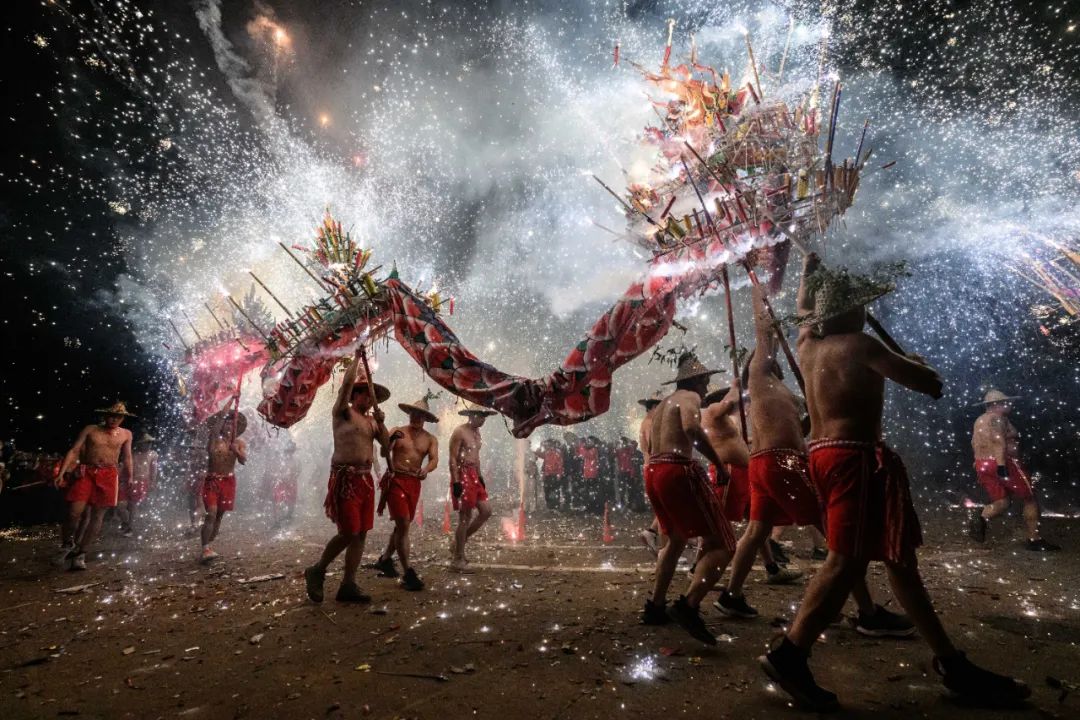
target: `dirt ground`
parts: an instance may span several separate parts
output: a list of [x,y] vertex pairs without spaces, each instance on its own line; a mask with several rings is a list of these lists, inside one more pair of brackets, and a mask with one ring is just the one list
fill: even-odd
[[[375,597],[371,607],[342,606],[333,601],[341,566],[327,580],[328,601],[314,606],[304,595],[301,571],[316,558],[332,527],[316,517],[274,535],[262,520],[229,516],[217,547],[226,560],[210,568],[194,563],[195,541],[159,528],[141,540],[121,538],[110,528],[88,572],[62,572],[48,565],[58,543],[52,529],[6,531],[0,540],[0,718],[423,718],[800,717],[762,675],[754,661],[797,604],[802,587],[768,587],[756,568],[746,591],[763,616],[753,621],[730,621],[710,607],[705,616],[722,641],[716,649],[702,646],[675,627],[639,627],[638,612],[650,583],[651,559],[635,538],[643,516],[614,518],[615,540],[604,545],[601,524],[595,518],[533,519],[522,543],[507,542],[497,517],[478,535],[470,556],[480,572],[472,576],[452,575],[445,566],[448,541],[435,517],[417,534],[416,563],[429,589],[413,595],[368,572],[361,585]],[[956,641],[978,662],[1025,677],[1035,691],[1029,709],[1003,713],[960,707],[944,696],[920,640],[866,640],[844,625],[832,626],[813,656],[818,681],[839,693],[848,713],[870,717],[1079,717],[1080,691],[1068,693],[1069,683],[1080,683],[1080,557],[1075,548],[1078,520],[1050,519],[1046,531],[1067,549],[1053,556],[1032,555],[1019,548],[1020,528],[1004,523],[984,546],[973,546],[957,530],[962,518],[957,514],[923,519],[929,544],[920,557],[931,592]],[[806,539],[794,532],[798,567],[813,572]],[[389,521],[377,519],[368,556],[385,544]],[[872,589],[888,600],[882,569],[872,568]],[[685,588],[686,576],[679,574],[675,592]],[[284,577],[245,582],[276,573]],[[1065,681],[1064,691],[1047,678]]]

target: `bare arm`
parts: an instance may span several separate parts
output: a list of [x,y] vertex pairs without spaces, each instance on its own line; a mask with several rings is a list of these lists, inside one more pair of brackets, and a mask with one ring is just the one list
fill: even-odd
[[700,400],[695,397],[679,403],[680,421],[684,432],[703,455],[712,463],[720,467],[722,462],[711,444],[709,438],[701,424]]
[[[816,253],[809,253],[804,256],[802,276],[797,298],[797,312],[800,317],[812,314],[815,309],[815,299],[809,290],[807,280],[820,265],[820,259]],[[804,325],[800,328],[799,335],[800,339],[809,336],[812,332],[810,325]]]
[[247,448],[246,443],[242,440],[235,438],[231,445],[232,450],[236,456],[238,462],[242,465],[246,464],[247,456],[246,452]]
[[346,413],[349,407],[352,389],[355,382],[359,363],[356,357],[353,357],[344,374],[337,398],[333,407],[332,412],[335,417]]
[[868,366],[882,376],[913,390],[937,399],[942,396],[943,381],[936,370],[923,362],[894,353],[878,340],[864,335],[865,359]]
[[432,435],[428,451],[428,461],[423,470],[423,473],[425,477],[434,471],[438,467],[439,459],[438,439]]
[[132,438],[130,431],[127,431],[125,440],[121,448],[121,455],[123,467],[123,476],[130,482],[133,478]]
[[376,406],[373,410],[373,415],[372,419],[375,424],[375,431],[374,436],[384,451],[388,449],[390,441],[389,438],[389,433],[384,422],[385,417],[382,411]]
[[463,442],[462,434],[459,428],[454,430],[450,439],[449,446],[449,467],[451,483],[458,483],[458,475]]
[[769,372],[776,357],[778,342],[776,335],[776,330],[765,307],[764,300],[765,288],[760,285],[753,285],[752,290],[752,296],[755,330],[755,351],[750,361],[750,371],[756,373]]
[[86,426],[79,434],[74,444],[65,455],[56,476],[57,481],[63,477],[65,473],[70,472],[77,464],[87,438],[92,426]]

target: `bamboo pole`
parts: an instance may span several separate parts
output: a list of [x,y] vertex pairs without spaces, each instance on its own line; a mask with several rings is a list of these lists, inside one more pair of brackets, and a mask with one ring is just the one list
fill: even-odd
[[330,288],[326,287],[325,283],[307,268],[307,266],[299,260],[285,244],[279,241],[278,244],[301,269],[318,284],[321,290],[330,291]]
[[289,308],[283,304],[261,279],[249,270],[248,272],[258,285],[264,289],[269,295],[287,315],[289,318],[293,317],[293,314]]
[[232,297],[228,294],[228,298],[230,302],[234,307],[244,318],[263,338],[266,343],[269,344],[271,340]]
[[176,334],[182,345],[184,346],[185,350],[190,352],[190,348],[183,337],[178,328],[171,318],[167,318],[168,322]]

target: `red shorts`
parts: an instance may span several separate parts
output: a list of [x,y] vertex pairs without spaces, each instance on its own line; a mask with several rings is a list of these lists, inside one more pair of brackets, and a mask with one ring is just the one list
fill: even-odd
[[390,476],[387,501],[391,519],[407,519],[411,521],[415,516],[415,512],[421,493],[421,480],[417,477],[405,474],[395,473]]
[[144,480],[133,480],[126,482],[120,483],[118,498],[120,502],[142,503],[149,491],[149,483]]
[[236,480],[234,474],[214,474],[208,473],[203,480],[202,496],[204,508],[216,508],[220,511],[230,511],[234,509],[236,490]]
[[922,544],[921,528],[912,503],[906,470],[900,457],[883,443],[873,443],[837,440],[820,440],[810,444],[809,464],[811,477],[825,504],[825,531],[829,549],[842,555],[867,560],[880,560],[908,564],[914,561],[916,548]]
[[999,477],[997,473],[997,462],[995,458],[984,458],[975,460],[974,465],[979,482],[987,492],[992,503],[1010,497],[1022,500],[1032,500],[1034,497],[1029,475],[1015,458],[1007,458],[1006,465],[1008,473],[1006,478]]
[[328,492],[324,505],[327,516],[336,523],[339,533],[346,535],[354,535],[368,531],[373,527],[375,504],[374,481],[369,467],[339,464],[334,464],[331,469],[328,485]]
[[65,500],[70,503],[84,503],[93,507],[113,507],[117,505],[119,493],[119,477],[118,468],[114,466],[79,465],[73,475],[73,479],[65,494]]
[[706,473],[700,464],[673,454],[664,454],[651,457],[645,468],[645,489],[663,533],[685,539],[706,536],[717,536],[728,550],[734,550],[735,538],[730,524],[723,514],[720,502],[716,494],[711,488]]
[[470,464],[462,464],[459,470],[459,478],[463,486],[463,494],[460,500],[460,509],[465,510],[475,509],[479,502],[488,501],[488,494],[478,467]]
[[296,477],[288,477],[286,478],[277,480],[273,485],[272,492],[273,503],[276,505],[295,505],[298,494],[298,486]]
[[751,454],[749,469],[750,497],[750,520],[774,526],[797,525],[822,527],[822,511],[817,489],[810,479],[808,459],[804,452],[785,448],[776,448]]
[[724,465],[729,478],[727,484],[722,486],[717,485],[717,490],[720,494],[724,515],[730,522],[740,522],[747,519],[750,502],[750,487],[748,467],[729,464]]

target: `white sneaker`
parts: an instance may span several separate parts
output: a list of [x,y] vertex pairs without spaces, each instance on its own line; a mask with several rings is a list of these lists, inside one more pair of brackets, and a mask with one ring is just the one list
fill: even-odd
[[55,567],[66,567],[70,556],[75,547],[73,542],[62,546],[54,556],[51,562]]
[[85,553],[81,552],[72,557],[69,569],[72,570],[86,570]]
[[644,546],[651,552],[655,559],[658,555],[658,534],[654,531],[650,529],[645,529],[639,534],[639,538]]
[[200,561],[204,564],[208,564],[219,558],[221,556],[208,546],[205,546],[202,552]]

